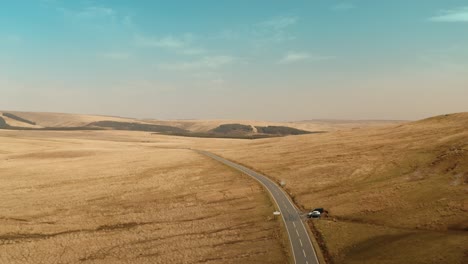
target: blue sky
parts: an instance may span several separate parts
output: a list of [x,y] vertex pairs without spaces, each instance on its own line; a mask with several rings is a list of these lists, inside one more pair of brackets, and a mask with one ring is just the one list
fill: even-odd
[[352,1],[311,0],[305,1],[117,1],[96,1],[25,0],[3,2],[0,12],[0,109],[103,114],[167,119],[200,118],[295,120],[319,118],[372,119],[414,119],[451,112],[467,111],[468,85],[468,2],[459,0],[389,1],[356,0]]

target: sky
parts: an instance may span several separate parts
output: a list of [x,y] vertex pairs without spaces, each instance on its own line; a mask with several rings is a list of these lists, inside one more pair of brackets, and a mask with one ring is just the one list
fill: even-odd
[[179,1],[139,0],[94,0],[20,0],[3,2],[0,8],[0,110],[57,112],[112,115],[142,118],[173,119],[250,119],[280,121],[319,119],[397,119],[412,120],[447,113],[468,111],[468,1],[455,0],[393,1],[359,0],[343,1],[321,0],[288,1],[258,0],[221,1],[217,0]]

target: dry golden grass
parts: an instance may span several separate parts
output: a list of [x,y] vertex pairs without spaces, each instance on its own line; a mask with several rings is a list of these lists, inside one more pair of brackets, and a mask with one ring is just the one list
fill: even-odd
[[410,263],[415,264],[438,263],[466,263],[466,249],[467,238],[465,233],[457,232],[447,234],[447,232],[423,231],[404,229],[391,228],[383,226],[368,224],[326,220],[315,221],[315,226],[324,236],[324,240],[331,252],[334,263],[348,263],[352,264],[369,263]]
[[[196,148],[209,150],[263,172],[277,180],[285,180],[287,189],[292,195],[298,205],[306,209],[322,206],[330,210],[331,218],[319,220],[314,226],[325,243],[328,254],[335,263],[467,263],[468,224],[468,113],[460,113],[411,123],[386,126],[374,126],[357,129],[346,129],[329,133],[256,140],[204,139],[163,136],[140,132],[108,131],[47,132],[41,131],[1,131],[0,135],[31,140],[31,142],[61,142],[65,140],[70,144],[70,150],[75,150],[86,141],[88,145],[103,145],[110,149],[142,149],[165,153],[188,153],[184,148]],[[215,210],[226,210],[226,204],[221,205]],[[156,148],[182,148],[179,150],[169,150]],[[167,170],[176,173],[180,167]],[[245,179],[245,184],[252,184],[250,179]],[[74,153],[69,155],[74,156],[82,154]],[[230,208],[232,213],[238,209]],[[30,151],[30,145],[24,149]],[[164,160],[164,164],[171,162]]]
[[[368,236],[367,240],[372,241],[382,234],[367,226],[381,226],[394,233],[409,234],[400,238],[393,251],[409,259],[417,259],[418,254],[425,254],[434,261],[440,258],[450,260],[444,263],[462,263],[467,261],[468,225],[468,113],[460,113],[391,127],[358,129],[322,134],[239,142],[228,142],[219,145],[199,143],[201,148],[208,148],[214,152],[263,172],[278,180],[286,181],[286,187],[299,205],[309,209],[320,206],[327,208],[334,219],[341,223],[340,232],[322,225],[318,226],[326,242],[331,255],[341,263],[353,262],[354,257],[359,256],[354,249],[364,242],[356,238],[362,233]],[[375,259],[367,256],[374,254],[389,263],[402,263],[399,257],[379,255],[383,249],[376,245],[362,252],[362,263],[375,263]],[[416,240],[420,243],[420,251],[415,251],[405,245]],[[346,241],[346,246],[338,246],[343,241],[339,235],[341,231],[352,237]],[[347,223],[364,224],[359,230],[355,226]],[[430,239],[429,234],[437,234],[433,238],[442,237],[444,239]],[[416,239],[427,235],[428,239]],[[439,250],[432,250],[434,244]]]
[[194,152],[184,149],[158,149],[148,144],[135,142],[142,133],[115,133],[111,131],[75,132],[14,131],[0,131],[0,263],[240,263],[287,263],[279,220],[272,220],[271,213],[274,209],[267,195],[256,182],[245,176]]

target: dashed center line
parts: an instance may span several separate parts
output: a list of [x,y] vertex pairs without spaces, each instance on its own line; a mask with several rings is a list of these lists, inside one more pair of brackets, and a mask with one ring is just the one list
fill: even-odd
[[306,254],[304,249],[302,250],[303,252],[304,257],[306,257]]
[[296,225],[295,222],[293,222],[293,225],[296,229]]
[[295,230],[298,236],[299,236],[298,230],[297,229]]
[[301,239],[299,239],[299,241],[302,248],[303,246],[303,244]]

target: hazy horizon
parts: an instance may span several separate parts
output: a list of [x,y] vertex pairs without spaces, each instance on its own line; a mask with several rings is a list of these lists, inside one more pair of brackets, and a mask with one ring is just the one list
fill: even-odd
[[92,114],[161,119],[245,119],[280,121],[293,121],[319,119],[384,120],[414,120],[442,114],[467,111],[468,85],[468,4],[461,0],[412,2],[404,1],[299,1],[294,4],[280,1],[258,2],[247,1],[229,2],[209,1],[188,2],[182,1],[85,1],[34,0],[4,3],[0,12],[0,110]]

